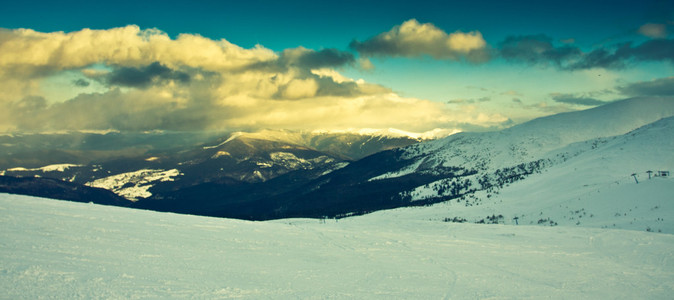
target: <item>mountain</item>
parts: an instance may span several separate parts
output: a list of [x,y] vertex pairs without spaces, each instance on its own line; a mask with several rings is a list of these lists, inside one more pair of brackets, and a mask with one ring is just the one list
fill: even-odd
[[[379,153],[358,161],[315,180],[295,190],[257,202],[255,208],[266,207],[266,214],[260,216],[264,218],[287,216],[310,216],[314,217],[358,214],[397,207],[426,205],[453,199],[465,199],[479,191],[495,192],[507,185],[560,164],[564,164],[569,158],[598,147],[606,147],[602,139],[621,136],[645,125],[644,130],[652,130],[661,137],[652,141],[633,142],[633,147],[663,149],[662,145],[655,144],[656,140],[673,140],[668,133],[671,129],[656,131],[647,125],[674,115],[674,101],[670,98],[635,98],[609,104],[588,110],[561,114],[530,121],[502,131],[479,133],[459,133],[446,138]],[[670,156],[661,151],[652,158],[661,162]],[[587,148],[563,149],[573,144],[582,142]],[[665,163],[661,168],[673,168]],[[666,128],[672,125],[663,120]],[[619,159],[628,160],[632,158],[623,156]]]
[[385,212],[339,220],[286,219],[269,222],[251,222],[231,219],[202,217],[11,195],[0,194],[0,289],[6,299],[37,299],[47,297],[59,299],[139,298],[266,299],[271,298],[336,299],[445,299],[529,299],[533,298],[590,299],[669,299],[674,288],[674,235],[597,228],[484,225],[449,223],[424,219],[402,220]]
[[[674,157],[670,154],[674,146],[674,117],[668,117],[622,135],[605,138],[599,138],[572,144],[549,153],[550,160],[555,161],[546,167],[519,180],[507,183],[502,186],[478,191],[465,196],[426,207],[410,209],[403,208],[377,213],[400,220],[443,220],[457,222],[495,222],[507,224],[612,228],[669,233],[674,233],[674,207],[670,204],[674,191],[674,178],[670,175],[674,167]],[[437,194],[432,185],[416,189],[418,198]],[[669,176],[662,176],[663,171],[670,171]]]
[[241,186],[249,187],[290,172],[298,171],[293,175],[295,179],[307,181],[346,165],[350,161],[387,149],[418,143],[422,139],[393,131],[358,133],[349,133],[272,131],[268,130],[254,133],[235,132],[213,139],[214,133],[197,134],[169,132],[123,133],[116,132],[100,133],[68,133],[0,136],[2,157],[0,165],[11,166],[0,170],[0,175],[20,177],[43,177],[108,189],[132,201],[150,197],[158,193],[166,193],[204,184],[215,184],[227,189],[237,189]]
[[310,131],[265,130],[251,133],[243,132],[235,132],[228,137],[222,139],[221,143],[225,143],[232,139],[242,138],[287,143],[287,144],[300,145],[309,148],[348,160],[357,160],[378,152],[410,145],[423,141],[434,139],[437,135],[428,135],[418,134],[392,129],[377,130],[372,129],[368,130],[348,131],[350,130],[339,131]]

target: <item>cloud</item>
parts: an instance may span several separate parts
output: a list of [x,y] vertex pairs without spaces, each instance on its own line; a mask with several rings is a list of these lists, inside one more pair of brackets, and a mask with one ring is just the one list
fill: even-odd
[[354,55],[349,52],[342,51],[335,49],[323,49],[319,51],[299,47],[282,51],[277,59],[264,61],[251,66],[252,69],[256,69],[272,71],[286,71],[293,68],[307,70],[325,68],[333,68],[356,63]]
[[80,87],[88,87],[90,84],[90,82],[84,79],[80,78],[72,81],[73,85]]
[[562,93],[553,93],[549,95],[555,102],[562,103],[577,105],[588,106],[596,106],[606,104],[606,102],[601,100],[596,99],[589,97],[576,95],[572,94]]
[[[261,128],[308,129],[383,128],[393,127],[421,133],[435,128],[480,127],[498,126],[508,119],[498,114],[486,114],[468,106],[454,107],[427,100],[399,96],[386,87],[345,77],[335,68],[368,64],[354,58],[353,53],[332,49],[313,50],[301,47],[275,52],[261,46],[245,49],[223,40],[213,40],[193,34],[182,34],[174,39],[156,29],[141,30],[136,25],[104,30],[85,29],[68,33],[59,32],[43,33],[28,29],[0,30],[0,112],[0,131],[29,132],[64,130],[112,130],[127,131],[164,130],[256,130]],[[69,93],[87,91],[69,99],[56,99],[44,88],[52,78],[67,78]],[[456,38],[450,48],[458,55],[470,55],[470,43]]]
[[348,64],[353,64],[355,61],[354,55],[349,52],[342,51],[335,49],[323,49],[319,51],[309,50],[301,47],[299,48],[291,49],[283,51],[279,61],[291,65],[295,65],[301,68],[312,69],[316,69],[330,67],[339,67]]
[[629,63],[633,61],[660,61],[674,63],[674,39],[653,39],[636,46],[632,46],[632,43],[625,43],[620,45],[614,50],[603,48],[594,50],[584,55],[579,61],[568,64],[565,69],[571,70],[588,69],[593,68],[616,69],[624,68]]
[[372,84],[357,85],[353,80],[336,79],[338,72],[330,72],[319,75],[318,72],[347,65],[352,65],[356,63],[356,59],[352,53],[333,49],[325,49],[317,51],[300,47],[282,51],[277,59],[258,63],[249,67],[248,71],[268,72],[274,74],[264,86],[274,91],[267,96],[279,100],[293,100],[321,96],[352,96],[365,95],[376,90],[382,91],[387,89],[377,88]]
[[487,45],[480,32],[474,31],[466,33],[457,31],[449,34],[430,23],[421,24],[416,19],[412,19],[393,27],[390,31],[379,34],[362,42],[355,40],[350,43],[350,47],[365,56],[380,56],[419,57],[427,55],[437,59],[460,60],[467,60],[471,62],[485,62],[489,57],[486,47]]
[[666,25],[664,24],[657,24],[649,23],[643,25],[638,29],[638,33],[651,38],[665,38],[667,35]]
[[578,48],[571,46],[567,46],[555,47],[552,43],[552,38],[545,35],[527,35],[525,36],[510,36],[500,43],[499,52],[502,57],[509,61],[522,62],[533,64],[552,64],[561,67],[566,61],[578,58],[582,53]]
[[665,78],[661,78],[650,81],[645,81],[633,83],[623,86],[617,88],[620,92],[626,95],[631,96],[674,96],[674,77],[669,77]]
[[102,30],[85,29],[68,33],[60,32],[42,33],[30,29],[0,30],[0,37],[0,68],[11,67],[19,67],[29,74],[38,75],[46,71],[80,68],[99,63],[121,66],[139,66],[159,62],[169,67],[184,66],[214,71],[230,70],[245,67],[252,64],[276,59],[277,55],[272,51],[259,46],[251,49],[244,49],[223,39],[216,41],[193,34],[181,34],[175,39],[171,39],[167,34],[156,29],[141,30],[138,26],[130,25],[125,27]]
[[130,87],[146,87],[153,83],[157,83],[159,81],[172,81],[186,83],[190,81],[190,75],[184,72],[176,71],[169,68],[158,62],[154,62],[146,66],[135,68],[137,67],[121,67],[111,72],[106,75],[107,83],[111,85],[114,85]]
[[509,91],[505,91],[498,94],[500,95],[513,96],[522,96],[522,94],[520,92],[512,90],[507,90]]
[[452,99],[447,101],[448,104],[471,104],[484,102],[488,102],[492,100],[490,97],[480,97],[482,98],[470,99]]
[[601,47],[588,52],[583,52],[577,47],[569,45],[555,46],[552,42],[552,38],[544,35],[530,35],[528,36],[510,36],[499,44],[498,53],[505,59],[512,62],[524,63],[547,66],[552,65],[561,70],[573,71],[596,68],[611,69],[619,69],[627,67],[630,63],[644,61],[658,61],[674,63],[674,39],[652,39],[635,46],[631,42],[619,44],[608,47]]

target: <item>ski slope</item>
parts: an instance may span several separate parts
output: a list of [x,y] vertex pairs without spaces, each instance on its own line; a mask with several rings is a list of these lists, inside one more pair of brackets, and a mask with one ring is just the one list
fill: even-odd
[[299,219],[253,222],[182,215],[0,194],[0,289],[5,299],[89,299],[100,298],[147,299],[170,298],[226,299],[469,299],[670,299],[674,288],[674,236],[667,234],[595,228],[458,224],[418,218],[396,219],[390,211],[336,221]]

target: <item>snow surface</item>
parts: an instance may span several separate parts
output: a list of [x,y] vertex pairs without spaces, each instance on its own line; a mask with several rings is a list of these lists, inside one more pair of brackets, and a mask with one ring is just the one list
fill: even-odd
[[8,171],[13,171],[11,172],[21,171],[25,172],[26,171],[33,171],[52,172],[59,171],[57,172],[62,172],[69,168],[74,167],[80,167],[84,165],[70,164],[65,163],[63,164],[54,164],[45,166],[38,168],[28,168],[18,167],[5,170]]
[[272,161],[272,165],[278,165],[291,170],[300,169],[308,169],[317,164],[325,164],[333,162],[335,160],[327,156],[321,156],[311,159],[306,159],[300,158],[296,156],[292,153],[286,152],[275,152],[270,154],[270,158]]
[[216,159],[223,156],[231,156],[231,154],[229,152],[225,151],[219,151],[215,153],[215,154],[211,156],[211,159]]
[[87,186],[102,188],[109,190],[132,201],[136,201],[140,198],[146,198],[152,196],[152,193],[148,190],[153,186],[152,182],[158,182],[173,181],[176,176],[182,175],[179,170],[175,169],[168,170],[154,169],[143,169],[138,171],[123,173],[102,178],[86,183]]
[[280,299],[478,299],[671,299],[674,287],[674,235],[611,229],[463,224],[423,220],[401,220],[386,214],[375,214],[336,221],[298,219],[257,222],[200,217],[67,202],[13,195],[0,194],[0,289],[6,299],[35,299],[44,298],[67,299],[120,298],[127,299],[188,298],[213,299]]

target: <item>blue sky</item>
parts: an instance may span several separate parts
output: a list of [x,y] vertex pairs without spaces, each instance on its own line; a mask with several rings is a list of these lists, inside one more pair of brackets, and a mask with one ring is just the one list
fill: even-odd
[[393,26],[413,18],[425,23],[432,23],[448,32],[478,30],[482,32],[488,42],[495,43],[510,35],[519,35],[544,33],[559,39],[573,38],[589,47],[608,40],[631,35],[644,23],[670,21],[672,5],[662,1],[554,1],[417,1],[413,2],[369,1],[340,1],[336,3],[325,1],[88,1],[31,2],[17,1],[4,3],[1,23],[4,28],[30,28],[40,31],[75,31],[84,28],[104,29],[134,24],[144,28],[156,27],[174,36],[181,33],[196,33],[214,39],[224,38],[243,47],[251,47],[258,43],[277,51],[298,46],[310,48],[344,48],[353,38],[364,39],[387,30]]
[[[10,61],[14,51],[20,48],[24,56],[51,58],[10,62],[0,81],[13,91],[0,100],[9,110],[35,106],[42,118],[53,118],[60,114],[73,114],[84,106],[104,114],[103,106],[124,100],[130,111],[95,117],[107,122],[95,122],[83,116],[73,116],[74,122],[60,123],[55,119],[38,126],[22,118],[0,125],[5,131],[104,129],[133,130],[163,129],[172,130],[285,128],[294,129],[335,129],[371,127],[395,127],[416,132],[442,128],[454,130],[481,130],[503,127],[543,115],[586,108],[633,96],[671,96],[668,88],[674,75],[674,5],[669,1],[429,1],[398,3],[386,1],[115,1],[9,2],[0,13],[0,26],[10,33],[2,37],[24,46],[0,48],[0,57]],[[173,50],[135,44],[144,57],[111,58],[93,39],[86,50],[77,44],[84,58],[72,62],[73,55],[62,57],[56,45],[51,53],[43,53],[52,46],[29,46],[37,40],[65,44],[86,27],[112,39],[114,28],[132,28],[138,28],[136,35],[167,35]],[[174,57],[180,51],[223,40],[239,49],[235,58],[223,52],[199,52],[200,58]],[[209,61],[232,60],[228,67],[210,68]],[[134,107],[129,100],[157,98]],[[405,121],[395,122],[416,107],[420,108]],[[18,28],[26,28],[45,35],[22,32]],[[197,92],[197,88],[213,90],[209,95]],[[199,122],[194,118],[229,121]],[[150,109],[156,122],[146,121]],[[179,37],[202,37],[202,42]],[[263,85],[269,92],[260,94]],[[391,118],[380,117],[385,111]],[[111,80],[131,76],[126,80]]]

